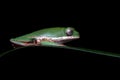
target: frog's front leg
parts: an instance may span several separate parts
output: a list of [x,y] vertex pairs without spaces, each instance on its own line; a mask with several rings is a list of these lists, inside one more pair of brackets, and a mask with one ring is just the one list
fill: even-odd
[[59,44],[55,42],[47,41],[41,41],[41,45],[44,46],[65,46],[63,44]]

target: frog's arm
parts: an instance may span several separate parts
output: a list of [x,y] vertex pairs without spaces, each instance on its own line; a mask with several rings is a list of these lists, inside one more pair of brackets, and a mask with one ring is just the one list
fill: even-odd
[[45,41],[41,41],[40,45],[41,44],[43,46],[55,46],[53,47],[60,46],[64,46],[66,45],[56,43],[54,42]]

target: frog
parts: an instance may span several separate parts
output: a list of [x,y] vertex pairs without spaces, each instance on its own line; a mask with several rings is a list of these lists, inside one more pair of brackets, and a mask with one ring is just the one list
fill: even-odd
[[[109,52],[98,50],[97,50],[86,48],[79,47],[79,48],[77,47],[76,49],[76,47],[64,45],[64,43],[77,39],[81,38],[80,37],[80,34],[75,28],[71,27],[49,27],[51,28],[46,28],[35,31],[21,36],[13,38],[10,39],[10,41],[15,49],[17,47],[21,47],[36,46],[45,46],[50,47],[61,48],[73,50],[82,52],[95,54],[108,56],[120,58],[120,54],[119,53]],[[12,51],[9,51],[3,54],[6,54],[15,50],[10,50]],[[21,48],[17,48],[19,49]]]
[[10,41],[15,49],[16,47],[20,46],[18,47],[31,46],[65,46],[64,43],[77,39],[81,38],[80,37],[80,34],[75,28],[71,27],[51,27],[53,28],[49,27],[51,28],[46,28],[35,31],[21,36],[13,38],[10,39]]

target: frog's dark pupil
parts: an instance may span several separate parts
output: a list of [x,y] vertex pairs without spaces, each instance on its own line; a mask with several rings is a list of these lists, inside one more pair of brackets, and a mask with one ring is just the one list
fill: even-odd
[[66,34],[67,36],[71,36],[73,34],[73,30],[69,28],[69,29],[66,30]]

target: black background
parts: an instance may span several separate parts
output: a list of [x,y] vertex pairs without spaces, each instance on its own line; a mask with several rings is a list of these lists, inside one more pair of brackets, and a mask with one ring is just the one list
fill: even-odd
[[[119,43],[119,23],[118,10],[112,6],[111,7],[105,6],[96,6],[98,5],[92,6],[82,6],[82,7],[78,5],[79,6],[73,7],[70,6],[63,8],[60,7],[55,9],[47,7],[48,8],[43,7],[43,6],[36,9],[34,9],[30,8],[28,11],[28,8],[24,9],[24,10],[19,8],[15,9],[11,8],[4,9],[1,16],[1,23],[0,36],[1,34],[0,41],[0,49],[1,53],[9,50],[13,49],[9,40],[11,38],[19,36],[41,29],[51,27],[55,27],[60,26],[64,27],[71,26],[75,28],[76,30],[80,32],[81,38],[78,40],[76,40],[65,44],[76,47],[84,47],[94,49],[103,50],[107,51],[120,53],[119,48],[120,50]],[[49,63],[53,62],[54,63],[61,63],[62,61],[66,63],[73,63],[77,64],[84,63],[115,63],[120,61],[118,60],[120,59],[111,57],[103,56],[92,54],[81,52],[74,51],[72,50],[52,48],[40,47],[41,48],[24,49],[17,52],[13,52],[12,57],[10,56],[10,55],[6,58],[3,59],[3,62],[11,63],[10,62],[16,63],[16,62],[20,63],[26,60],[28,62],[32,60],[39,62],[39,61],[44,62],[44,61]],[[39,59],[38,55],[39,56],[41,56],[42,54],[43,58]],[[19,54],[20,56],[16,60],[16,56],[17,58]],[[33,59],[32,59],[30,58],[34,55]],[[36,58],[37,58],[37,60],[33,60]],[[58,54],[56,56],[55,52],[56,53]],[[54,62],[54,61],[58,61],[59,62]],[[59,58],[55,58],[58,57],[59,55]],[[11,58],[12,58],[12,61],[11,62]],[[23,60],[20,59],[23,58]],[[47,57],[50,56],[49,58]],[[50,59],[53,58],[55,59]],[[51,62],[48,61],[50,60]]]

